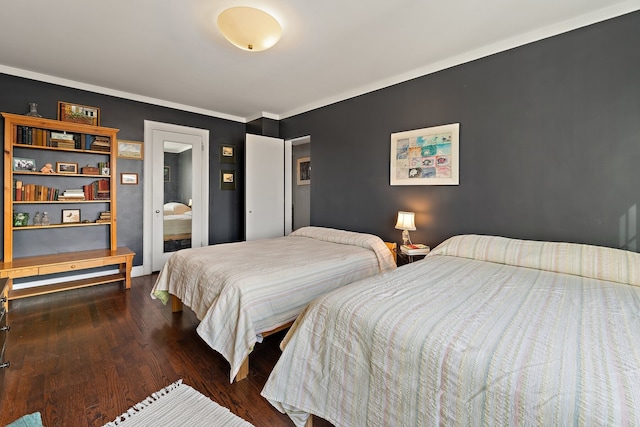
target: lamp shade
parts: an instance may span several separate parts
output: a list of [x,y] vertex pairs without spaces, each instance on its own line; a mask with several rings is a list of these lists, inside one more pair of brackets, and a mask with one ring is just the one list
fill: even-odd
[[412,212],[399,211],[398,213],[397,222],[395,226],[396,229],[413,231],[416,230],[414,219],[415,214]]
[[249,51],[262,51],[268,49],[277,43],[281,37],[282,31],[281,26],[275,18],[267,13],[261,10],[249,7],[233,7],[223,11],[217,18],[217,25],[224,37],[230,42],[241,49]]

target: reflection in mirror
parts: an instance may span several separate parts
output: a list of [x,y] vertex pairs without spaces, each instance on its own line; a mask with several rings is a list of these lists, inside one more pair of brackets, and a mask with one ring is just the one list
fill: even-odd
[[163,226],[164,252],[172,252],[191,247],[192,225],[192,146],[188,144],[164,141],[164,207]]

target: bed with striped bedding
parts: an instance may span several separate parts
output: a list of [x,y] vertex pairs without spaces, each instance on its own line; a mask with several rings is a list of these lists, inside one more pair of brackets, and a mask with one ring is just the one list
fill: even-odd
[[302,227],[286,237],[224,244],[181,250],[171,256],[161,271],[150,295],[166,303],[172,294],[193,310],[200,322],[196,331],[208,345],[225,357],[231,366],[230,377],[232,381],[256,343],[261,340],[261,334],[291,323],[309,302],[320,295],[357,280],[397,268],[391,253],[380,237],[369,234],[319,227]]
[[433,250],[425,259],[372,278],[357,282],[314,300],[298,318],[282,342],[283,352],[261,394],[301,427],[312,413],[339,426],[519,425],[640,425],[640,254],[621,250],[577,244],[527,241],[488,236],[466,235],[453,237]]

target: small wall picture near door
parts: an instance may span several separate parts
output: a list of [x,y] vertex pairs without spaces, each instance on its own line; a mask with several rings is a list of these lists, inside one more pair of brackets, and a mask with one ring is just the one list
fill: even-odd
[[138,174],[136,173],[121,173],[120,176],[121,177],[120,182],[123,185],[137,185],[138,183]]
[[170,166],[164,166],[164,182],[171,182],[171,170]]
[[235,190],[236,186],[235,171],[229,170],[221,170],[221,178],[220,185],[221,190]]
[[311,170],[310,157],[302,157],[297,160],[297,185],[309,185],[311,177]]
[[235,148],[233,145],[221,145],[220,148],[220,163],[229,163],[234,164],[236,163]]

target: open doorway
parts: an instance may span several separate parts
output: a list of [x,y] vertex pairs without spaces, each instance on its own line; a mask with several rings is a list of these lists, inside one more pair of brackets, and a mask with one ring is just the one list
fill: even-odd
[[292,186],[292,231],[302,227],[310,225],[310,202],[311,180],[311,165],[310,136],[305,136],[291,140],[292,150]]

